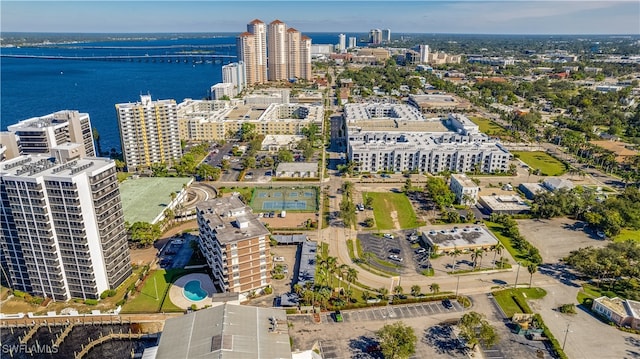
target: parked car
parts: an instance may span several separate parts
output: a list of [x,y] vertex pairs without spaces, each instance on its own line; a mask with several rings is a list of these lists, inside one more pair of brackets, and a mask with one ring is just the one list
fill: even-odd
[[421,254],[426,253],[426,249],[424,248],[418,248],[420,249],[416,249],[415,252],[417,254]]
[[394,239],[394,236],[392,234],[386,233],[382,236],[385,238],[390,239]]
[[276,262],[284,262],[285,260],[285,258],[280,256],[276,257],[274,257],[273,261]]
[[394,254],[390,254],[388,258],[395,261],[402,262],[403,260],[403,258],[398,256],[399,255]]
[[335,318],[335,321],[338,322],[343,322],[343,317],[340,311],[341,310],[337,310],[334,314]]
[[453,307],[453,306],[450,300],[448,299],[446,299],[442,301],[443,306],[448,309],[454,308]]
[[390,253],[399,254],[401,253],[401,250],[398,248],[393,248],[389,250]]

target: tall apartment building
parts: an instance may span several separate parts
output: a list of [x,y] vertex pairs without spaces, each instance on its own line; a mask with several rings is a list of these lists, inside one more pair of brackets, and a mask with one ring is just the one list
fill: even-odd
[[246,71],[246,67],[243,61],[238,62],[229,64],[222,67],[222,75],[223,83],[230,83],[234,86],[236,93],[241,93],[247,85]]
[[271,262],[269,239],[270,232],[266,228],[251,211],[237,196],[218,198],[202,202],[196,206],[198,226],[200,233],[199,246],[207,261],[212,273],[216,286],[228,292],[246,293],[266,287],[272,282],[270,274]]
[[265,23],[260,20],[256,19],[247,25],[247,31],[239,35],[236,40],[237,44],[238,59],[245,64],[246,84],[251,85],[259,83],[263,83],[267,81],[267,42],[266,37],[267,31]]
[[89,114],[70,110],[65,110],[42,116],[28,119],[7,127],[9,132],[18,138],[11,141],[6,133],[1,140],[5,141],[14,142],[19,144],[19,154],[49,154],[54,147],[64,144],[71,143],[81,144],[83,156],[92,157],[96,156],[90,119]]
[[285,23],[276,19],[267,26],[261,21],[256,19],[247,25],[247,31],[237,36],[237,44],[238,58],[245,63],[246,71],[246,84],[250,85],[263,83],[267,81],[279,81],[297,78],[311,79],[311,38],[301,35],[296,29],[288,29]]
[[346,35],[344,34],[339,34],[338,37],[339,38],[338,45],[338,52],[343,52],[345,49],[346,51]]
[[285,23],[279,20],[274,20],[268,25],[267,36],[268,37],[267,46],[268,81],[279,81],[287,79],[287,67],[288,63],[287,44],[287,27]]
[[382,42],[382,31],[379,29],[371,29],[369,33],[369,42],[374,45],[383,43]]
[[391,30],[389,29],[383,29],[381,33],[381,41],[383,42],[390,43],[391,41]]
[[429,58],[430,52],[429,45],[427,45],[421,44],[420,46],[419,44],[420,62],[421,63],[425,64],[429,62]]
[[177,107],[175,100],[170,99],[153,101],[150,95],[141,95],[141,101],[134,103],[124,103],[116,104],[116,109],[120,131],[122,148],[125,161],[129,172],[144,168],[149,168],[152,164],[164,163],[168,165],[182,157],[182,152],[178,132]]
[[311,52],[312,39],[307,36],[303,35],[301,38],[300,64],[301,72],[301,78],[308,80],[312,80]]
[[353,48],[357,47],[357,38],[355,37],[349,37],[349,44],[348,48],[352,49]]
[[13,288],[35,295],[66,301],[71,298],[97,299],[104,290],[117,288],[131,273],[131,265],[114,160],[89,157],[61,164],[50,157],[26,155],[0,163],[0,212],[1,232],[0,263]]
[[290,28],[286,30],[287,35],[286,37],[287,73],[286,79],[301,78],[301,40],[301,33],[297,30],[293,28]]

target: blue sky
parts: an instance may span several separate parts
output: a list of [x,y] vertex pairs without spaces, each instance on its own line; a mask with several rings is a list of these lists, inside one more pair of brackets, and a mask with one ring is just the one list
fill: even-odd
[[243,32],[248,21],[258,18],[268,23],[277,18],[303,32],[366,32],[372,28],[390,28],[393,33],[470,33],[493,34],[640,34],[640,1],[539,1],[535,0],[521,1],[392,1],[317,1],[305,0],[283,1],[113,1],[9,1],[1,0],[0,5],[0,30],[4,32],[20,31],[25,32]]

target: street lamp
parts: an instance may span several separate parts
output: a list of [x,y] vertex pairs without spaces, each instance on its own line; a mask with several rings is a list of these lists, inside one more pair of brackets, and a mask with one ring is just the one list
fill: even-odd
[[458,275],[456,287],[456,290],[455,294],[457,298],[458,296],[458,291],[460,280],[460,275]]
[[514,289],[517,288],[517,284],[518,280],[519,272],[521,266],[520,262],[517,262],[518,266],[516,277],[516,279],[514,285]]
[[569,332],[570,323],[567,323],[567,326],[565,330],[565,334],[563,342],[562,349],[564,351],[567,338],[568,334],[570,331]]

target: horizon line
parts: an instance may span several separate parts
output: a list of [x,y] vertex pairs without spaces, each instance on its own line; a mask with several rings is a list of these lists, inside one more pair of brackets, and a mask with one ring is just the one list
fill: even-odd
[[[619,36],[640,37],[639,33],[549,33],[480,33],[446,32],[392,32],[392,34],[399,35],[423,35],[427,34],[438,35],[491,35],[514,36]],[[182,31],[160,32],[73,32],[55,31],[51,32],[35,31],[2,31],[0,38],[4,34],[83,34],[98,35],[121,34],[237,34],[242,32],[234,31]],[[367,34],[368,31],[308,31],[302,32],[309,34],[320,33],[333,33],[337,34],[346,33]]]

